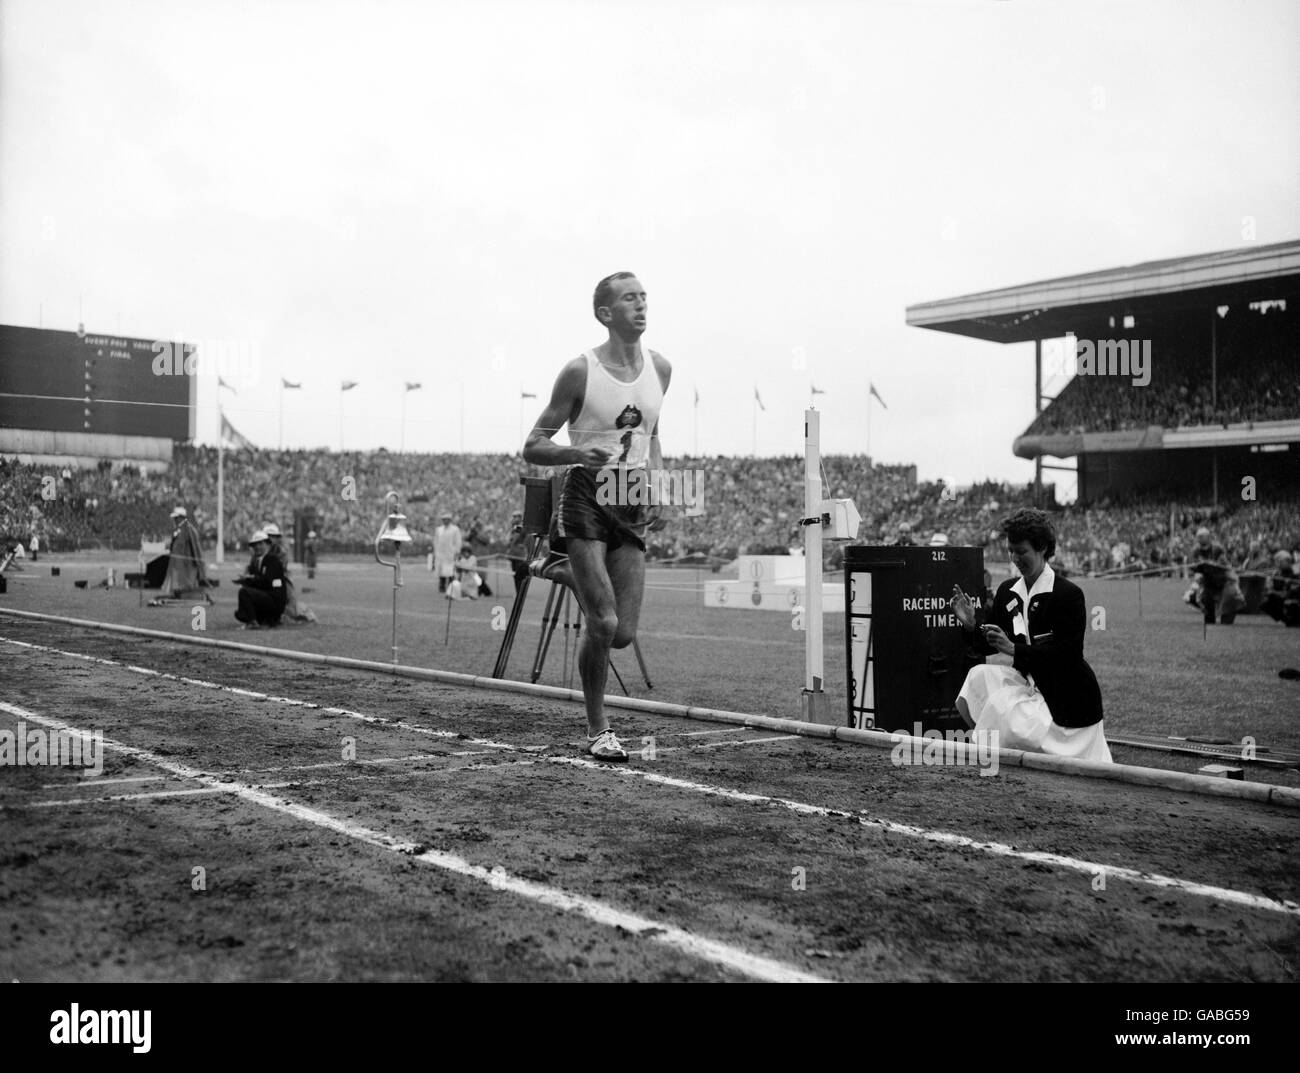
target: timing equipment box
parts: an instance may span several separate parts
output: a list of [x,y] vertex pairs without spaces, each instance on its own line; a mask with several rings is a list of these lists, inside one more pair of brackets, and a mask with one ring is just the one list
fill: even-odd
[[963,726],[954,704],[969,668],[974,662],[965,633],[948,604],[955,584],[977,603],[983,590],[983,549],[963,547],[850,546],[845,549],[845,606],[846,620],[848,727],[912,732],[917,723],[923,731],[957,729]]

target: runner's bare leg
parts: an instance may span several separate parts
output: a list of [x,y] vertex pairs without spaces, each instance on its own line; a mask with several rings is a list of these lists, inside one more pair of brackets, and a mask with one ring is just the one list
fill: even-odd
[[566,542],[572,568],[575,590],[587,621],[578,656],[587,714],[589,736],[594,737],[610,727],[604,706],[610,649],[627,647],[635,636],[644,587],[644,553],[633,545],[626,545],[609,552],[604,542],[569,537]]
[[607,545],[601,541],[567,537],[566,544],[572,570],[575,591],[586,619],[586,628],[579,647],[578,664],[586,707],[589,737],[594,737],[608,728],[608,720],[604,712],[604,699],[609,653],[617,627],[617,603],[612,582],[606,567]]

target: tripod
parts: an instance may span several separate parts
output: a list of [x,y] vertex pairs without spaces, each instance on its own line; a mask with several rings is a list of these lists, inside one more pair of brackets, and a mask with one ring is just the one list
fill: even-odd
[[[535,684],[540,678],[561,613],[564,617],[564,659],[568,679],[571,684],[572,673],[568,657],[569,630],[574,630],[574,651],[576,656],[581,631],[583,612],[576,593],[563,582],[541,578],[550,582],[542,619],[542,628],[530,675],[530,681]],[[536,559],[545,533],[549,531],[552,508],[552,479],[523,477],[519,479],[525,487],[524,546],[526,560],[531,562]],[[523,578],[508,619],[502,642],[492,674],[492,678],[503,679],[506,675],[506,669],[526,600],[534,575],[530,573]],[[632,645],[646,688],[653,689],[638,641],[634,638]],[[627,688],[611,658],[609,665],[625,695],[629,695]]]

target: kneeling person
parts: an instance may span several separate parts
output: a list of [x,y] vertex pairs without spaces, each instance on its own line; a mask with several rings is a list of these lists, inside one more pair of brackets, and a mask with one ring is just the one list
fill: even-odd
[[264,531],[259,530],[250,536],[249,543],[253,556],[247,573],[239,579],[238,607],[234,616],[248,628],[279,626],[286,603],[286,588],[282,563],[277,556],[269,554],[270,540]]
[[1020,578],[1002,583],[995,596],[989,624],[977,626],[976,604],[956,585],[950,604],[963,627],[971,634],[973,651],[981,655],[999,654],[1012,657],[1011,666],[980,664],[970,669],[956,702],[959,711],[976,732],[997,731],[997,747],[1043,752],[1109,763],[1113,761],[1104,735],[1101,693],[1095,674],[1082,655],[1088,619],[1083,593],[1076,585],[1055,573],[1046,561],[1055,553],[1056,535],[1045,511],[1022,509],[1003,521],[1001,527]]

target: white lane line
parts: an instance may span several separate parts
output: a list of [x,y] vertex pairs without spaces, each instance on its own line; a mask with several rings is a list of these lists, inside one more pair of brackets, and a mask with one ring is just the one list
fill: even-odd
[[357,767],[378,766],[411,762],[446,759],[447,755],[465,755],[463,754],[414,754],[400,757],[321,762],[313,764],[251,767],[214,772],[223,776],[244,775],[259,773],[273,774],[289,772],[323,770],[342,767]]
[[[341,782],[376,781],[386,777],[393,780],[451,775],[466,771],[482,771],[504,768],[532,766],[539,762],[535,758],[486,764],[466,765],[459,767],[396,773],[392,776],[358,775],[340,779],[291,780],[271,783],[249,783],[253,788],[262,790],[336,785]],[[25,808],[47,808],[144,800],[201,794],[215,794],[232,792],[224,789],[198,788],[178,791],[157,791],[86,798],[57,799],[48,801],[17,804],[0,804],[0,811],[20,811]]]
[[687,732],[683,732],[679,735],[688,737],[740,733],[748,731],[750,727],[735,727],[733,728],[710,730],[702,730]]
[[0,805],[0,811],[19,811],[26,808],[51,808],[106,803],[149,800],[185,796],[218,794],[228,792],[220,788],[197,788],[167,791],[158,791],[115,795],[92,798],[76,798],[27,803],[20,805]]
[[[454,854],[424,848],[307,806],[279,798],[246,784],[216,778],[189,767],[104,736],[103,746],[176,775],[203,783],[215,791],[233,794],[248,802],[353,839],[483,883],[496,890],[507,892],[565,912],[576,912],[597,923],[631,932],[706,962],[759,980],[784,983],[829,981],[788,964],[694,934],[676,926],[634,914],[599,901],[515,876],[500,867],[491,869],[475,865]],[[0,702],[0,709],[53,730],[88,733],[68,723]]]
[[749,739],[737,741],[731,740],[684,746],[655,747],[655,755],[664,753],[702,751],[707,749],[728,748],[752,745],[761,745],[788,740],[796,740],[800,735],[781,735],[772,737]]
[[100,787],[110,785],[160,781],[172,781],[171,776],[163,775],[144,776],[107,779],[95,776],[86,776],[74,783],[42,784],[39,788],[45,790],[56,790],[73,788],[80,789],[87,787]]
[[713,742],[689,747],[689,749],[696,750],[722,748],[773,743],[788,740],[798,740],[801,735],[778,735],[769,737],[730,741]]
[[1259,895],[1112,865],[1106,865],[1051,853],[1021,850],[1007,844],[982,842],[960,835],[872,817],[863,812],[856,813],[779,798],[698,783],[633,768],[568,757],[549,756],[540,758],[543,762],[567,765],[641,779],[657,784],[711,796],[761,805],[775,804],[800,814],[856,820],[861,825],[954,848],[971,849],[997,856],[1051,865],[1095,875],[1101,875],[1214,899],[1224,903],[1300,916],[1300,903],[1288,900],[1277,900]]
[[[327,762],[309,765],[295,765],[239,769],[219,774],[250,774],[259,772],[272,773],[313,770],[365,765],[383,765],[415,761],[444,759],[451,757],[486,755],[493,750],[461,750],[442,754],[414,754],[409,756],[348,761]],[[164,774],[106,779],[94,776],[86,776],[72,783],[42,784],[39,788],[43,790],[58,790],[96,788],[111,785],[160,781],[172,781],[172,777]],[[109,800],[112,798],[99,798],[98,800]]]
[[[984,843],[955,833],[933,830],[786,799],[758,795],[657,775],[638,768],[613,767],[609,764],[575,757],[546,756],[541,758],[547,762],[576,765],[590,769],[643,778],[651,782],[714,796],[762,804],[775,804],[803,814],[851,818],[863,825],[953,848],[972,849],[992,855],[1051,865],[1095,875],[1100,874],[1160,888],[1173,888],[1189,894],[1210,898],[1227,903],[1300,916],[1300,904],[1289,900],[1277,900],[1246,892],[1043,852],[1019,850],[1003,843]],[[369,722],[437,736],[461,737],[453,732],[439,731],[343,709],[329,709],[290,698],[267,698],[292,705],[332,711]],[[124,666],[113,661],[0,637],[10,643],[116,666]],[[546,747],[512,745],[478,739],[467,739],[470,744],[515,751],[537,751]],[[199,683],[162,672],[151,672],[160,676],[218,689],[229,688],[212,683]]]

